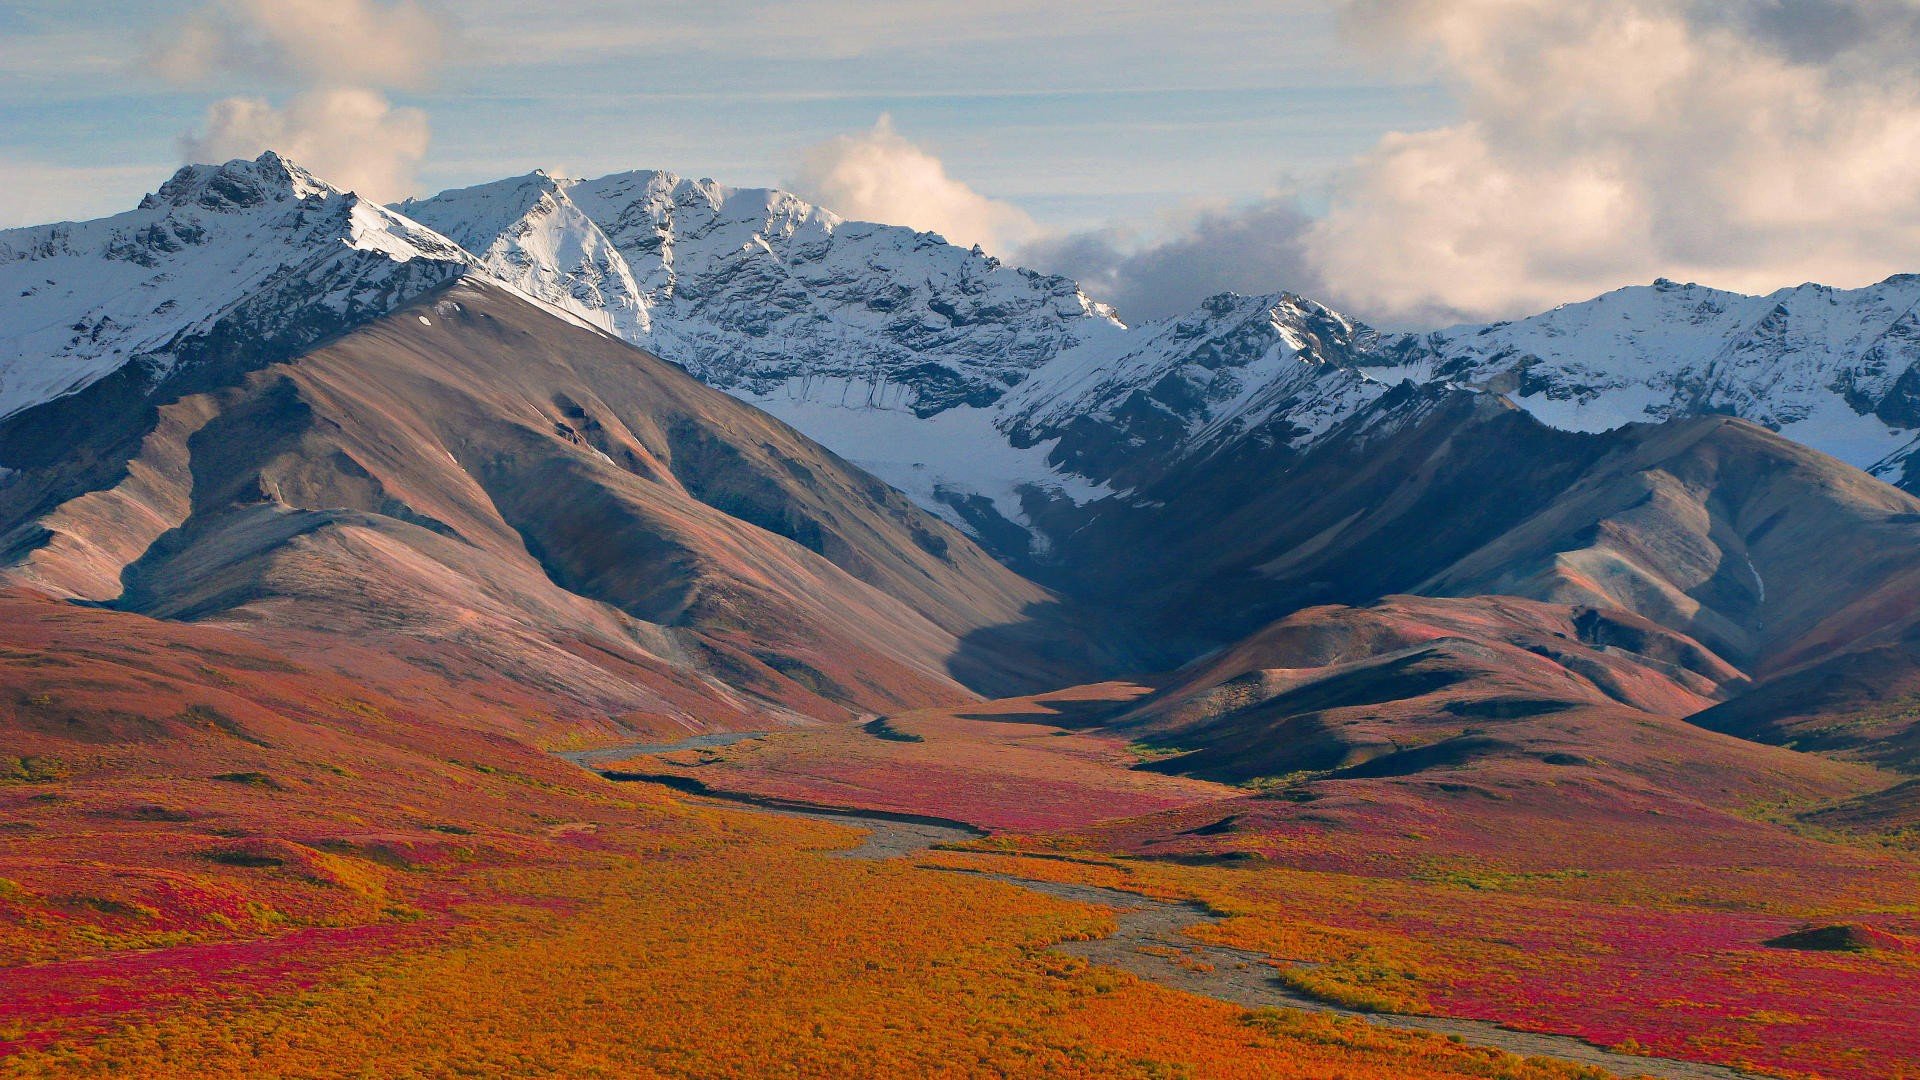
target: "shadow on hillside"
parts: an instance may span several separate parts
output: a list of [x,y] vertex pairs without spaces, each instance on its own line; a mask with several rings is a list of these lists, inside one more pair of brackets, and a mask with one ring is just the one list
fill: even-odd
[[1151,639],[1127,622],[1059,601],[1029,604],[1019,621],[977,629],[959,638],[959,646],[947,662],[948,673],[963,685],[990,698],[1028,695],[1167,668],[1162,650],[1153,648]]
[[1034,724],[1076,730],[1098,727],[1137,704],[1138,698],[1130,695],[1096,699],[1047,700],[1032,702],[1030,708],[1014,711],[957,712],[952,715],[962,719],[1021,724]]

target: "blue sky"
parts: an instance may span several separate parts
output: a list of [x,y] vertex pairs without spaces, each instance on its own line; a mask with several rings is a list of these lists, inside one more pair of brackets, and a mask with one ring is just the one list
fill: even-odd
[[1177,5],[1141,0],[825,0],[530,4],[520,0],[194,0],[165,5],[85,0],[13,0],[0,6],[0,227],[125,209],[182,162],[282,151],[340,185],[387,200],[543,168],[576,175],[659,167],[743,186],[784,185],[845,215],[927,228],[1041,269],[1070,273],[1131,316],[1169,315],[1212,291],[1301,291],[1383,325],[1411,326],[1518,315],[1664,275],[1754,293],[1810,281],[1854,288],[1920,263],[1920,0],[1195,0]]
[[[441,6],[449,42],[425,85],[388,89],[392,103],[425,111],[433,136],[412,185],[416,194],[542,167],[585,174],[659,166],[743,185],[780,184],[807,147],[890,115],[901,133],[937,153],[955,176],[1051,225],[1070,227],[1151,215],[1180,201],[1252,199],[1280,184],[1322,178],[1393,128],[1432,126],[1451,115],[1449,95],[1430,80],[1402,81],[1342,44],[1333,11],[1323,4],[1218,4],[1183,13],[1145,4],[953,5],[806,4],[536,5],[484,2]],[[180,6],[83,1],[11,3],[0,10],[0,165],[9,189],[0,194],[0,224],[110,213],[157,184],[181,160],[180,142],[212,101],[234,93],[284,98],[300,84],[253,70],[222,72],[188,86],[157,77],[149,57],[179,26]],[[49,177],[51,190],[21,191],[19,178]]]

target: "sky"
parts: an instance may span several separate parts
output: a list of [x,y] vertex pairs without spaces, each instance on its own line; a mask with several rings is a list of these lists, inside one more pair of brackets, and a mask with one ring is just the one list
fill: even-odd
[[915,225],[1039,269],[1069,273],[1132,320],[1174,314],[1212,291],[1298,291],[1391,327],[1513,316],[1662,276],[1757,292],[1814,280],[1851,288],[1920,263],[1920,0],[1361,0],[1161,3],[1130,0],[976,0],[526,4],[521,0],[210,0],[160,4],[73,0],[0,0],[0,228],[127,209],[181,163],[281,151],[337,184],[386,201],[543,168],[571,176],[656,167],[742,186],[781,185],[847,216]]

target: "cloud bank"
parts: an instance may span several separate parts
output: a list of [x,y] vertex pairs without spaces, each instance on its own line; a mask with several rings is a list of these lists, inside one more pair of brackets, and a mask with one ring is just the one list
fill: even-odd
[[448,46],[449,28],[438,12],[408,0],[383,4],[370,0],[220,0],[187,15],[149,57],[155,71],[171,81],[191,84],[233,72],[276,81],[405,88],[423,85],[441,64]]
[[1309,218],[1297,193],[1077,234],[1044,233],[1016,210],[950,179],[939,161],[885,126],[820,147],[800,179],[827,204],[857,216],[934,228],[964,242],[977,240],[1039,269],[1069,273],[1132,320],[1172,314],[1215,290],[1303,292],[1388,325],[1428,325],[1520,315],[1663,275],[1756,293],[1809,280],[1856,287],[1920,265],[1920,67],[1910,47],[1920,32],[1917,0],[1758,0],[1737,5],[1696,0],[1350,0],[1341,9],[1346,40],[1376,63],[1424,72],[1453,91],[1461,116],[1448,126],[1389,134],[1330,179],[1325,211]]
[[1369,314],[1428,321],[1517,314],[1662,275],[1755,292],[1809,280],[1856,286],[1920,264],[1920,80],[1909,46],[1917,10],[1904,0],[1772,2],[1732,5],[1659,0],[1360,0],[1347,6],[1350,33],[1400,61],[1429,63],[1460,97],[1465,117],[1450,127],[1387,136],[1336,184],[1332,210],[1307,237],[1312,261],[1341,301]]
[[898,224],[938,233],[954,243],[980,246],[1001,255],[1039,231],[1032,218],[1013,204],[988,198],[949,174],[940,159],[896,132],[889,116],[882,115],[869,132],[836,137],[808,150],[787,185],[797,193],[848,218]]
[[414,168],[425,155],[430,136],[427,116],[418,109],[393,107],[381,94],[365,88],[315,90],[294,96],[284,107],[275,107],[262,98],[230,97],[211,105],[200,129],[181,138],[182,157],[187,161],[219,162],[272,149],[307,167],[331,184],[385,202],[408,193]]
[[281,106],[254,95],[229,96],[210,105],[198,128],[180,137],[183,160],[216,162],[273,148],[330,181],[382,201],[406,195],[430,141],[430,125],[422,110],[391,105],[383,90],[423,86],[443,62],[452,35],[449,23],[435,10],[410,0],[218,0],[181,18],[146,58],[149,70],[178,85],[197,85],[233,77],[294,87],[296,92]]
[[1038,237],[1018,250],[1015,257],[1021,264],[1074,277],[1088,294],[1113,305],[1130,324],[1184,313],[1203,297],[1227,291],[1246,293],[1288,291],[1317,298],[1327,295],[1326,284],[1310,261],[1305,242],[1312,221],[1291,196],[1279,195],[1248,206],[1202,206],[1172,217],[1156,237],[1144,237],[1135,231],[1119,227]]

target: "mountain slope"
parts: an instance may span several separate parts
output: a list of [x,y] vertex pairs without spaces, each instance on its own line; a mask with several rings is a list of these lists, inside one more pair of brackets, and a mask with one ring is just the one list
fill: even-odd
[[[642,170],[585,181],[534,174],[397,204],[396,210],[440,230],[474,251],[491,273],[667,359],[793,424],[935,511],[983,537],[1015,521],[1008,547],[1023,550],[1027,542],[1019,492],[1029,486],[1083,503],[1105,489],[1047,464],[1047,448],[1014,447],[994,426],[993,404],[1032,370],[1077,344],[1117,341],[1124,328],[1066,278],[1035,274],[909,228],[843,220],[782,191],[735,188]],[[984,509],[985,531],[969,524]]]
[[[1920,773],[1920,628],[1910,622],[1898,632],[1779,675],[1746,694],[1689,717],[1697,725],[1751,740],[1860,760],[1911,773]],[[1877,816],[1920,818],[1920,783],[1911,782],[1901,789],[1884,795]]]
[[[1462,596],[1496,593],[1631,611],[1694,637],[1755,675],[1769,675],[1897,630],[1920,583],[1911,553],[1920,541],[1920,500],[1748,422],[1716,417],[1632,427],[1595,435],[1557,431],[1490,395],[1401,386],[1334,428],[1308,453],[1281,456],[1253,446],[1191,462],[1125,499],[1110,499],[1059,554],[1060,580],[1069,591],[1132,611],[1193,651],[1236,638],[1301,607],[1322,603],[1364,603],[1392,593]],[[1182,568],[1144,588],[1119,576],[1128,564]]]
[[1911,554],[1920,539],[1920,500],[1747,421],[1704,418],[1654,426],[1639,425],[1612,433],[1613,448],[1577,486],[1558,495],[1520,526],[1421,583],[1419,591],[1458,595],[1504,592],[1628,608],[1697,637],[1765,677],[1886,631],[1903,620],[1898,608],[1920,592],[1920,571]]
[[[747,695],[819,715],[965,697],[955,678],[991,687],[1055,677],[1043,649],[1021,639],[1028,612],[1049,597],[988,558],[961,535],[777,422],[606,335],[569,325],[500,288],[467,280],[291,361],[240,365],[216,385],[163,383],[153,403],[74,433],[64,453],[21,471],[0,492],[8,576],[40,590],[163,616],[224,625],[374,672],[439,671],[457,680],[501,676],[575,718],[609,713],[699,726],[707,702],[718,717],[766,710]],[[117,388],[104,382],[43,410],[114,404]],[[32,409],[0,426],[0,444],[43,423]]]
[[1112,723],[1179,752],[1155,759],[1151,769],[1237,781],[1307,772],[1338,780],[1474,778],[1517,791],[1553,777],[1585,783],[1633,782],[1666,793],[1710,793],[1723,806],[1786,781],[1812,791],[1839,791],[1830,764],[1750,746],[1688,726],[1679,718],[1713,704],[1747,681],[1738,671],[1698,643],[1627,613],[1496,597],[1459,599],[1398,596],[1364,607],[1327,606],[1304,609],[1191,666]]
[[1390,385],[1356,365],[1376,347],[1377,333],[1320,304],[1289,294],[1246,297],[1224,294],[1206,299],[1191,313],[1141,326],[1121,339],[1090,344],[1067,351],[1037,371],[999,405],[995,422],[1017,448],[1049,444],[1048,461],[1066,471],[1122,488],[1136,488],[1187,458],[1248,441],[1279,450],[1306,448],[1334,425],[1384,394]]

